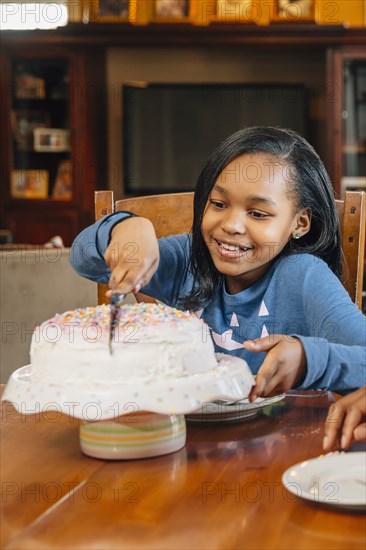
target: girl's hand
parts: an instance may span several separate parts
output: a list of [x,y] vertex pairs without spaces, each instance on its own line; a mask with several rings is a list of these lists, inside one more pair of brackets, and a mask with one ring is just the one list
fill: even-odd
[[[111,277],[109,283],[110,288],[119,291],[124,294],[131,292],[137,292],[150,281],[158,266],[159,262],[159,250],[158,243],[153,225],[150,221],[144,218],[136,217],[131,217],[116,225],[112,231],[111,240],[104,256],[105,260],[111,271]],[[107,296],[111,296],[111,291],[107,291]]]
[[352,440],[361,441],[366,440],[366,386],[340,399],[329,408],[328,414],[325,423],[325,433],[323,441],[323,450],[330,451],[335,444],[338,438],[340,439],[340,444],[343,449],[348,449]]
[[292,388],[303,379],[306,373],[306,355],[302,344],[300,340],[286,335],[276,334],[253,340],[244,342],[244,347],[248,350],[254,352],[267,352],[265,359],[258,372],[256,378],[256,385],[252,387],[249,397],[249,401],[253,401],[257,397],[264,397],[285,392]]

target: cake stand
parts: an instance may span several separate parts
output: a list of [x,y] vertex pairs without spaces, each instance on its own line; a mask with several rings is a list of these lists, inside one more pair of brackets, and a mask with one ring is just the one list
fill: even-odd
[[155,383],[135,384],[89,384],[85,387],[74,387],[64,384],[51,384],[39,380],[32,374],[31,365],[24,366],[12,374],[3,393],[2,400],[10,401],[20,414],[46,414],[50,409],[81,419],[80,430],[80,440],[81,450],[86,454],[97,458],[112,459],[131,459],[157,456],[177,451],[185,445],[186,437],[186,428],[184,415],[199,409],[205,404],[219,399],[232,401],[246,398],[255,382],[246,362],[239,358],[223,354],[216,354],[217,367],[205,373],[198,373]]

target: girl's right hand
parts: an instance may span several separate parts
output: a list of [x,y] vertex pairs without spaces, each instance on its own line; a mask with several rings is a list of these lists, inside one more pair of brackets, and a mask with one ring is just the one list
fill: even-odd
[[[131,292],[137,292],[149,282],[157,269],[159,262],[159,251],[158,242],[153,225],[148,219],[137,217],[132,217],[122,221],[113,228],[109,245],[105,253],[104,258],[111,271],[111,277],[109,281],[109,287],[113,290],[117,290],[124,294]],[[107,291],[107,296],[111,296],[111,291]]]

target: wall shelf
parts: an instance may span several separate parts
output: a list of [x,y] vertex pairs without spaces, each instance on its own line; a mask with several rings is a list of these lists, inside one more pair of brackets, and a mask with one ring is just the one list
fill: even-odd
[[232,23],[216,23],[206,26],[197,26],[187,23],[154,23],[144,26],[140,26],[127,23],[91,23],[86,25],[81,23],[72,23],[64,27],[50,31],[6,31],[2,33],[2,41],[3,47],[10,46],[14,48],[28,46],[41,46],[47,44],[60,45],[61,40],[63,48],[69,45],[114,47],[127,46],[133,47],[140,46],[160,47],[165,46],[226,46],[243,45],[271,47],[295,46],[321,49],[338,46],[357,45],[364,45],[366,40],[366,27],[349,27],[341,25],[318,25],[310,23],[290,23],[284,24],[278,23],[266,26]]

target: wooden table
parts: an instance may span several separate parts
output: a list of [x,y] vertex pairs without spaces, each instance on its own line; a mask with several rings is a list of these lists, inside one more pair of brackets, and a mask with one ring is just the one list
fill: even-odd
[[320,454],[324,419],[333,395],[325,393],[306,393],[298,395],[294,394],[252,419],[232,424],[188,424],[187,446],[176,453],[150,459],[130,461],[107,461],[88,458],[79,450],[78,421],[50,410],[44,415],[20,416],[9,403],[2,403],[3,442],[1,447],[2,485],[2,548],[11,549],[217,549],[365,549],[366,520],[362,514],[324,507],[297,497],[287,492],[281,484],[282,473],[291,465]]

